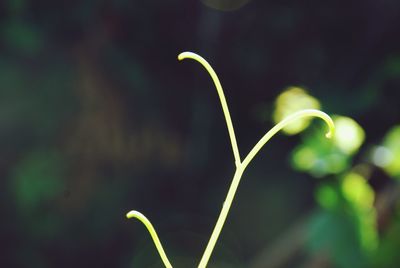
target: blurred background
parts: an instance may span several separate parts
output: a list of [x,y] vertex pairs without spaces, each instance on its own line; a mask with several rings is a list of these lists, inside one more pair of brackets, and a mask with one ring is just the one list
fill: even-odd
[[291,125],[269,142],[246,170],[227,220],[208,267],[253,268],[284,267],[397,267],[400,262],[400,109],[400,2],[395,0],[333,1],[194,0],[184,1],[129,0],[98,1],[1,0],[0,9],[0,267],[60,268],[81,267],[163,267],[145,227],[135,220],[127,220],[124,215],[131,209],[140,210],[152,221],[174,267],[196,267],[212,231],[233,175],[235,167],[227,130],[214,85],[202,66],[191,60],[177,62],[177,55],[184,51],[193,51],[205,57],[218,73],[229,105],[242,159],[268,129],[291,112],[304,108],[320,108],[334,118],[337,128],[336,136],[330,141],[323,136],[327,129],[321,120],[303,121]]

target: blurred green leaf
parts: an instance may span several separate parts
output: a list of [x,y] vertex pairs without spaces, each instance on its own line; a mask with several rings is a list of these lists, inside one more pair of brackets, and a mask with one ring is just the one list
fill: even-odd
[[378,246],[378,235],[376,223],[376,211],[373,205],[374,203],[375,194],[372,188],[362,176],[353,172],[349,172],[335,183],[329,184],[323,184],[316,190],[316,198],[318,202],[324,210],[317,213],[313,218],[310,225],[308,246],[311,252],[315,252],[322,251],[328,254],[334,261],[337,267],[366,267],[366,264],[374,254]]
[[376,165],[381,167],[391,176],[398,179],[400,178],[400,125],[392,127],[385,136],[382,145],[377,147],[373,149],[371,157],[372,162]]
[[52,201],[62,193],[64,185],[63,174],[65,170],[61,156],[57,153],[51,152],[34,151],[23,158],[18,165],[16,165],[13,177],[11,181],[13,181],[14,191],[18,207],[23,214],[32,214],[44,204]]
[[374,206],[375,194],[372,188],[362,176],[354,172],[350,172],[344,176],[341,182],[341,190],[344,197],[351,205],[354,210],[354,214],[357,219],[358,225],[358,229],[360,236],[361,245],[366,251],[370,251],[376,249],[378,241],[378,237],[376,227],[376,212]]
[[32,56],[36,54],[40,51],[44,44],[44,38],[42,34],[37,27],[31,24],[18,20],[10,20],[3,25],[1,35],[4,41],[10,49],[19,51],[29,56]]
[[334,137],[331,139],[326,139],[325,135],[326,129],[321,127],[305,133],[303,135],[303,142],[294,149],[291,155],[291,165],[297,170],[307,172],[316,177],[321,177],[330,174],[338,174],[346,170],[350,165],[353,155],[357,152],[364,141],[365,137],[363,129],[355,121],[350,118],[342,116],[332,116],[336,128]]
[[400,262],[400,255],[398,253],[400,246],[400,218],[398,217],[394,219],[389,227],[383,235],[378,249],[374,255],[372,261],[372,267],[383,268],[397,267]]
[[327,255],[334,261],[335,267],[342,268],[364,268],[366,263],[366,255],[362,252],[357,234],[357,228],[351,215],[341,210],[336,211],[320,211],[314,215],[310,223],[307,244],[308,249],[314,254],[322,253]]
[[338,208],[340,200],[338,199],[340,198],[338,194],[336,189],[331,185],[325,184],[316,189],[315,196],[317,201],[321,206],[322,207],[326,209],[334,209]]

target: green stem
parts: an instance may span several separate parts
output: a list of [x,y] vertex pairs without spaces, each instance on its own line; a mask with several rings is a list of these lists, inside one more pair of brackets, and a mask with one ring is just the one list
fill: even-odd
[[126,214],[127,219],[134,218],[135,218],[142,222],[145,226],[149,232],[155,245],[158,252],[166,268],[172,268],[172,266],[166,255],[161,243],[155,230],[153,226],[149,220],[141,213],[137,211],[132,210]]
[[207,71],[211,77],[215,85],[221,104],[227,126],[230,139],[234,156],[236,166],[238,166],[241,162],[239,150],[237,144],[236,137],[235,133],[230,114],[226,100],[221,84],[218,77],[213,69],[209,63],[202,57],[194,53],[190,52],[183,52],[178,55],[178,59],[181,60],[188,58],[190,58],[200,63]]
[[[277,124],[260,139],[250,151],[243,161],[241,161],[239,151],[233,126],[228,107],[223,90],[217,75],[208,62],[200,56],[191,52],[184,52],[178,55],[179,60],[190,58],[200,63],[209,73],[216,87],[221,104],[228,130],[231,143],[236,166],[236,170],[220,213],[208,243],[198,266],[198,268],[205,268],[207,265],[219,237],[228,214],[238,187],[242,176],[248,165],[265,144],[278,132],[287,125],[303,117],[317,117],[322,119],[329,126],[329,132],[325,135],[329,138],[333,135],[334,129],[334,125],[332,119],[326,114],[318,110],[311,109],[299,111],[289,116]],[[142,214],[136,211],[130,211],[127,215],[128,218],[136,218],[142,222],[149,232],[164,264],[168,268],[173,268],[167,257],[156,232],[149,220]]]
[[289,124],[303,117],[318,117],[324,120],[327,124],[329,128],[329,132],[325,135],[329,138],[333,135],[334,127],[332,119],[326,114],[317,110],[310,109],[308,110],[304,110],[297,112],[286,118],[276,125],[262,137],[249,153],[241,164],[237,165],[236,171],[232,180],[232,182],[218,219],[211,236],[200,262],[198,268],[205,268],[210,258],[227,217],[242,176],[247,166],[264,145],[279,131]]

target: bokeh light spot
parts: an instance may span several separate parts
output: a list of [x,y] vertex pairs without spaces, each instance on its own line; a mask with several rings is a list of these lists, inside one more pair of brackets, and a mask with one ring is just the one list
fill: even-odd
[[347,201],[351,203],[358,220],[358,227],[360,238],[361,246],[366,253],[372,252],[378,245],[378,235],[376,229],[376,211],[373,205],[375,197],[375,192],[364,177],[357,173],[351,172],[345,176],[341,184],[342,192]]
[[348,117],[340,116],[336,116],[333,118],[335,125],[335,134],[333,138],[334,142],[339,149],[345,153],[352,154],[358,150],[361,145],[364,141],[365,137],[365,133],[361,126],[357,122],[352,119]]
[[[293,113],[303,109],[320,109],[320,104],[318,100],[310,95],[303,89],[299,87],[288,87],[284,92],[280,94],[276,100],[275,106],[275,110],[273,116],[274,123],[278,123],[286,117]],[[284,128],[283,132],[289,135],[293,135],[298,133],[305,129],[309,125],[311,118],[304,118],[292,123]]]
[[393,160],[393,154],[389,149],[384,146],[377,146],[377,147],[373,149],[372,155],[371,157],[372,162],[377,166],[384,168],[388,166]]
[[373,205],[375,195],[373,190],[364,177],[356,173],[353,172],[346,175],[342,183],[342,190],[344,195],[347,200],[359,208],[371,208]]
[[377,165],[383,167],[386,172],[391,176],[396,178],[400,178],[400,126],[396,126],[389,130],[389,131],[384,138],[383,145],[382,147],[378,147],[375,151],[372,157],[372,161]]
[[294,152],[293,159],[295,165],[299,170],[303,170],[305,171],[311,169],[315,164],[316,159],[317,161],[317,156],[313,150],[307,147],[300,147]]

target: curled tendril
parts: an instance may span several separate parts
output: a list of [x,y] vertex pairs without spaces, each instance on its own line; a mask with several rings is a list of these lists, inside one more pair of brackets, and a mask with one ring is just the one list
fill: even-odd
[[[236,166],[236,170],[234,175],[221,211],[208,243],[198,266],[198,268],[205,268],[207,265],[213,251],[226,219],[242,176],[245,170],[248,165],[266,143],[278,132],[286,126],[299,119],[306,117],[316,117],[322,119],[327,125],[329,129],[326,135],[327,138],[332,138],[335,128],[332,119],[325,113],[319,110],[309,109],[298,111],[287,117],[280,122],[267,132],[255,145],[242,162],[241,160],[234,130],[228,107],[223,90],[217,75],[208,62],[200,56],[191,52],[184,52],[178,55],[178,59],[182,60],[187,58],[192,59],[200,63],[207,71],[211,77],[216,87],[219,97],[227,126]],[[148,219],[144,215],[137,211],[133,210],[127,213],[127,218],[136,218],[144,224],[151,236],[158,252],[166,268],[173,268],[167,257],[156,232],[154,228]]]
[[172,268],[172,266],[164,250],[157,234],[153,226],[149,220],[141,213],[137,211],[133,210],[126,214],[127,219],[134,218],[135,218],[142,222],[145,226],[149,232],[152,238],[158,252],[164,264],[167,268]]

